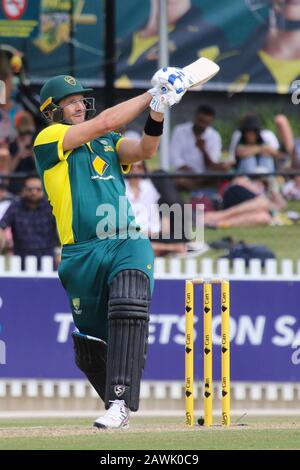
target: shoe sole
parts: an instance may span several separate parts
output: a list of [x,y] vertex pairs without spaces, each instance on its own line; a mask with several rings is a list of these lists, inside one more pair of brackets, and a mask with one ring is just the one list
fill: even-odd
[[94,422],[93,425],[93,427],[96,427],[98,429],[109,430],[113,430],[128,429],[129,427],[129,423],[127,423],[118,427],[112,427],[106,426],[100,423]]

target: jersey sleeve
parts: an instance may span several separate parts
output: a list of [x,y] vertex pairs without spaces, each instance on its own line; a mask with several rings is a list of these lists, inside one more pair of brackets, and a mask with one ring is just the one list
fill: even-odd
[[[114,144],[116,152],[118,153],[120,144],[124,138],[121,133],[115,132],[111,132],[110,134]],[[128,165],[121,164],[122,173],[125,174],[129,173],[131,168],[131,165],[127,164]]]
[[118,153],[118,150],[121,140],[124,138],[121,133],[117,132],[111,132],[110,135],[111,138],[115,147],[115,148]]
[[40,173],[52,167],[61,161],[66,159],[69,155],[70,151],[64,153],[63,148],[63,140],[66,133],[70,126],[63,124],[53,124],[40,132],[35,140],[34,145],[34,151],[36,159],[37,166]]

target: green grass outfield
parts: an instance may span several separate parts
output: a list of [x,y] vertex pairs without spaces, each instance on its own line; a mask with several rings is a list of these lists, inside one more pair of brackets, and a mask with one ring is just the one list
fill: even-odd
[[[274,252],[275,256],[279,260],[286,258],[293,260],[294,262],[300,260],[300,244],[299,235],[300,229],[299,225],[293,225],[289,226],[274,226],[252,227],[230,228],[214,230],[210,229],[205,229],[204,242],[209,243],[222,238],[231,236],[236,243],[242,240],[251,245],[260,244],[265,245]],[[225,254],[229,250],[210,250],[205,252],[202,257],[216,259]]]
[[7,450],[100,450],[198,450],[207,449],[211,450],[224,449],[300,449],[300,416],[260,417],[245,417],[237,421],[234,417],[232,427],[225,429],[217,425],[209,429],[197,426],[193,430],[184,426],[183,419],[171,417],[167,418],[146,418],[137,416],[132,418],[129,429],[125,430],[111,431],[98,430],[91,427],[91,419],[0,419],[0,450]]
[[[248,244],[261,244],[265,245],[274,252],[277,260],[288,258],[295,262],[300,259],[300,246],[299,231],[300,225],[299,222],[294,224],[278,226],[279,225],[269,226],[235,227],[216,229],[205,228],[204,237],[204,242],[209,243],[224,237],[232,237],[235,243],[242,240]],[[200,257],[206,257],[214,259],[217,259],[228,252],[228,250],[209,250]],[[290,201],[288,204],[288,209],[292,211],[300,212],[300,201]]]

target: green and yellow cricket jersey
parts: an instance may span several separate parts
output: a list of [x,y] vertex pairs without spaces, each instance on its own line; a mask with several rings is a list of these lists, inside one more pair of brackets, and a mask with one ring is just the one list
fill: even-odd
[[[34,143],[34,151],[36,158],[37,169],[41,178],[55,217],[60,240],[63,245],[86,241],[99,237],[99,221],[106,219],[111,208],[115,208],[116,217],[111,213],[110,222],[111,226],[107,228],[107,232],[111,229],[117,233],[127,224],[132,224],[133,218],[129,203],[125,197],[125,186],[122,174],[129,171],[130,166],[121,165],[118,156],[118,150],[122,137],[119,133],[111,132],[104,135],[75,149],[64,152],[62,147],[64,136],[70,126],[63,124],[52,124],[39,133]],[[123,196],[121,205],[119,196]]]

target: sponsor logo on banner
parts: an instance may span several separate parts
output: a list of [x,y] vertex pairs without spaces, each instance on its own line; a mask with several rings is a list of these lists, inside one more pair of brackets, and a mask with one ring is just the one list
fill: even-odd
[[16,20],[20,19],[23,15],[26,9],[27,4],[27,0],[14,0],[16,1],[8,0],[2,0],[2,4],[4,12],[6,16],[7,17],[12,20]]
[[[185,317],[173,314],[150,314],[149,339],[149,344],[169,345],[171,342],[181,346],[185,344]],[[239,346],[249,345],[252,346],[261,346],[266,339],[267,316],[259,315],[256,317],[251,317],[247,315],[242,315],[237,318],[230,317],[230,334],[232,344]],[[268,342],[277,347],[291,347],[295,349],[295,358],[298,353],[300,361],[300,329],[297,325],[298,319],[294,316],[283,315],[276,319],[274,325],[274,334],[268,337]],[[65,313],[56,313],[53,320],[58,323],[57,341],[63,343],[67,342],[70,333],[73,327],[71,314]],[[212,339],[214,345],[221,345],[222,341],[221,332],[221,315],[216,315],[213,319],[212,325],[213,331]],[[197,339],[199,318],[195,316],[195,339]]]

